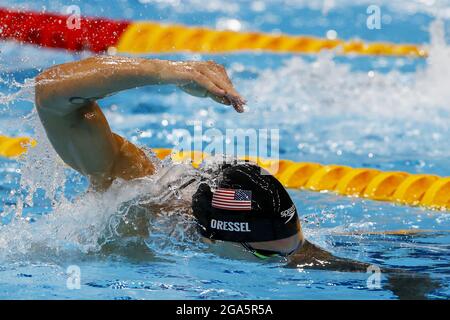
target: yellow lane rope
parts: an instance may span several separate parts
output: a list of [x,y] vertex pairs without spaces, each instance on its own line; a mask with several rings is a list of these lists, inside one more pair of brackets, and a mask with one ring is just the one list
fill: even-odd
[[298,36],[283,34],[273,34],[257,32],[242,32],[217,30],[199,27],[191,27],[180,25],[167,25],[149,22],[132,22],[119,38],[115,48],[118,52],[139,54],[152,53],[163,53],[185,51],[204,53],[222,53],[236,51],[266,51],[286,53],[316,53],[325,49],[337,49],[337,53],[346,54],[427,57],[426,51],[418,46],[410,44],[397,44],[384,42],[374,43],[366,43],[359,40],[346,41],[338,39],[326,39],[309,36]]
[[0,135],[0,156],[5,157],[15,157],[20,155],[25,152],[29,146],[36,146],[36,141],[30,138],[26,137],[9,137]]
[[[315,191],[330,191],[347,196],[356,196],[376,200],[392,202],[414,206],[423,206],[434,209],[445,210],[450,209],[450,177],[442,177],[426,174],[411,174],[404,172],[383,172],[379,170],[367,168],[355,168],[339,165],[325,165],[308,162],[296,162],[288,160],[271,160],[251,157],[247,159],[255,162],[272,173],[286,188],[300,188]],[[0,136],[0,156],[9,157],[16,157],[26,152],[29,147],[37,144],[33,139],[24,137],[14,138]],[[208,156],[199,151],[172,153],[172,149],[152,149],[160,159],[170,155],[175,162],[182,161],[191,161],[194,166],[198,166]]]

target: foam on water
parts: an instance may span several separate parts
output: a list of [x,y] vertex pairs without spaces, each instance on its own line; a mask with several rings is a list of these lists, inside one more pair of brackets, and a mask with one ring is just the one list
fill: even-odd
[[[450,50],[443,41],[443,25],[441,21],[436,21],[432,26],[433,42],[430,47],[430,56],[427,61],[427,67],[412,73],[403,73],[392,71],[386,74],[374,71],[364,72],[352,71],[350,65],[334,62],[334,54],[328,53],[320,54],[315,62],[309,63],[298,57],[293,58],[285,62],[283,67],[275,70],[269,69],[261,72],[257,80],[248,81],[243,89],[254,104],[250,104],[260,111],[274,114],[280,112],[287,116],[279,118],[281,124],[295,124],[299,121],[306,122],[315,117],[329,117],[335,119],[337,115],[347,118],[356,116],[357,121],[361,122],[361,117],[382,121],[402,119],[409,121],[422,122],[426,121],[438,126],[449,122],[439,116],[443,112],[448,115],[450,108],[447,103],[450,99],[448,71],[449,73]],[[258,112],[252,112],[252,116],[260,116]],[[265,120],[270,121],[271,117],[265,116]],[[264,111],[266,106],[270,106],[270,110]],[[292,118],[288,115],[297,115]]]
[[[167,162],[160,165],[156,174],[151,176],[129,182],[117,179],[110,188],[104,193],[89,191],[72,201],[61,196],[52,204],[52,212],[48,214],[35,216],[31,219],[21,217],[20,205],[24,205],[28,200],[32,206],[32,197],[26,196],[25,200],[16,204],[16,215],[9,224],[0,226],[0,259],[18,260],[26,256],[41,257],[49,255],[65,257],[69,254],[80,253],[92,253],[99,252],[103,246],[116,241],[120,242],[121,238],[135,238],[139,233],[140,226],[138,222],[139,216],[149,219],[154,215],[160,217],[149,227],[151,235],[150,240],[160,232],[165,231],[166,238],[169,233],[173,237],[173,241],[180,241],[192,223],[186,216],[188,206],[183,206],[185,195],[178,193],[186,190],[179,191],[177,186],[187,179],[198,178],[198,172],[194,171],[190,165],[176,164]],[[45,174],[30,174],[34,168],[27,168],[26,173],[35,179],[22,179],[22,187],[34,192],[37,188],[44,189],[47,193],[47,197],[56,198],[55,188],[63,187],[63,179],[59,180],[57,176],[64,176],[62,171],[58,172],[58,164]],[[155,209],[160,203],[172,204],[178,200],[182,204],[172,211],[168,209]],[[40,153],[33,150],[32,159]],[[41,184],[46,178],[48,185]],[[57,173],[50,176],[50,172]]]

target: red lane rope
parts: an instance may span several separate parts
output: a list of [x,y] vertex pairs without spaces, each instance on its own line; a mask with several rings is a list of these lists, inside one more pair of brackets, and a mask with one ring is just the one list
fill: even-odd
[[106,51],[108,47],[113,46],[117,43],[119,38],[130,23],[129,21],[120,21],[101,18],[80,17],[80,29],[72,29],[68,28],[67,23],[68,16],[56,14],[13,11],[6,9],[0,8],[0,38],[7,39],[11,39],[25,43],[30,43],[46,47],[67,49],[73,51],[89,50],[95,52],[101,52]]

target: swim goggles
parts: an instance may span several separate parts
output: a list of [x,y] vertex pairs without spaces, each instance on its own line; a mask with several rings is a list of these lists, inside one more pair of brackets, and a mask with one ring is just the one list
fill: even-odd
[[251,247],[248,243],[241,243],[242,246],[248,251],[258,258],[263,260],[268,259],[274,257],[282,257],[286,258],[298,250],[298,248],[303,244],[303,240],[297,248],[288,253],[283,253],[275,251],[269,250],[255,249]]

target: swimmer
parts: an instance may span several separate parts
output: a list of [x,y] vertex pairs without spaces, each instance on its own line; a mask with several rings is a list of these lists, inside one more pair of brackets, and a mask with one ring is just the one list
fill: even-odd
[[[141,149],[112,131],[97,101],[105,97],[123,90],[149,85],[173,84],[191,95],[210,98],[222,104],[230,105],[238,112],[244,112],[245,99],[236,91],[223,66],[210,61],[173,62],[169,61],[107,56],[97,56],[78,61],[54,66],[40,73],[36,79],[35,101],[39,117],[45,129],[50,142],[63,161],[78,172],[88,177],[93,189],[102,192],[109,188],[115,179],[131,180],[155,174],[155,165]],[[249,163],[225,164],[216,174],[216,186],[213,191],[207,181],[198,180],[191,199],[192,213],[197,220],[199,232],[207,241],[228,243],[240,248],[249,254],[262,259],[280,257],[286,260],[289,267],[366,272],[369,264],[336,257],[306,240],[303,235],[296,208],[288,193],[278,180],[257,166]]]
[[[112,132],[104,115],[97,102],[101,98],[123,90],[147,85],[174,84],[187,92],[196,96],[209,97],[220,103],[233,106],[237,112],[243,112],[245,101],[235,89],[223,66],[213,62],[182,62],[106,56],[99,56],[51,67],[37,76],[36,83],[35,98],[38,114],[52,145],[64,162],[82,174],[88,177],[93,188],[99,191],[106,190],[116,178],[130,180],[154,174],[155,166],[140,148],[118,135]],[[276,188],[276,190],[266,190],[267,195],[258,189],[252,191],[253,201],[262,211],[288,215],[289,225],[280,220],[279,233],[268,235],[266,230],[279,221],[270,217],[259,223],[265,227],[259,232],[256,225],[251,233],[232,233],[223,240],[230,240],[240,234],[259,235],[252,241],[246,238],[246,248],[258,255],[262,256],[261,252],[277,252],[288,255],[301,245],[307,246],[303,237],[295,208],[287,193],[278,181],[270,175],[261,177],[261,183],[269,179],[270,185],[265,188]],[[271,207],[270,198],[263,198],[274,195],[281,196],[277,207]],[[198,201],[194,201],[194,214],[200,221],[204,220],[198,211]],[[227,168],[224,173],[237,174],[242,166]],[[258,178],[256,167],[248,167],[253,177]],[[222,235],[228,234],[226,230],[214,230]],[[200,190],[194,200],[198,200],[203,195]],[[219,228],[223,219],[218,219]],[[220,209],[210,208],[206,212]],[[249,186],[241,189],[252,190]],[[262,217],[257,216],[253,223]]]

